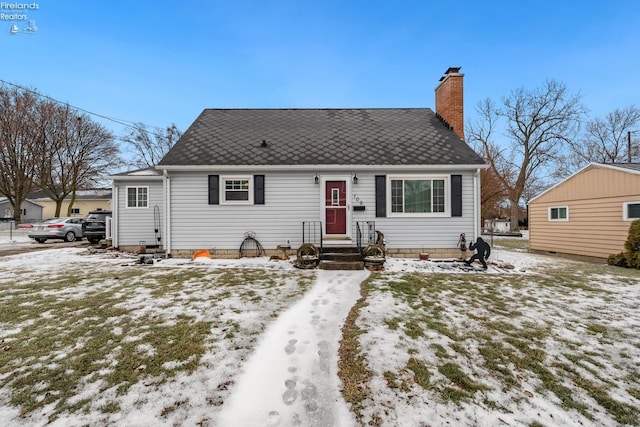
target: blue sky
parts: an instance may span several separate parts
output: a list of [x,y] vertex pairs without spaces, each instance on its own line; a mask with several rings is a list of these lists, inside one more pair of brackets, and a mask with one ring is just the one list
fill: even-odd
[[[635,0],[603,1],[401,1],[352,0],[294,1],[97,1],[37,0],[38,10],[23,11],[28,20],[0,20],[1,79],[37,89],[42,93],[84,109],[118,119],[163,127],[175,122],[183,132],[204,108],[385,107],[435,107],[433,89],[448,66],[461,66],[465,77],[465,115],[469,120],[478,101],[487,97],[497,100],[518,88],[536,89],[549,77],[564,82],[571,91],[580,91],[592,116],[603,116],[614,109],[640,104],[640,2]],[[37,33],[8,33],[12,23],[25,28],[29,19],[36,21]],[[117,133],[123,130],[118,124],[100,121]],[[5,7],[0,13],[17,13]]]

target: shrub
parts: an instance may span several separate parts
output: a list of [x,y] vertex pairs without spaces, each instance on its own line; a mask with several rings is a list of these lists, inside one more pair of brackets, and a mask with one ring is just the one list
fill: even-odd
[[629,230],[628,237],[624,245],[625,251],[618,254],[613,254],[608,257],[608,264],[625,267],[638,268],[640,269],[640,220],[636,220],[631,223]]

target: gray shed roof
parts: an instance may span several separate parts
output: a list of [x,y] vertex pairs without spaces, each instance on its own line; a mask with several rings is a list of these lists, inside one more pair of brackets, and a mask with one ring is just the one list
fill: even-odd
[[614,163],[610,165],[619,168],[626,169],[637,172],[640,172],[640,163]]
[[[76,200],[110,200],[112,196],[112,188],[98,188],[96,189],[82,189],[76,190],[76,194],[75,196]],[[30,193],[29,197],[32,199],[38,200],[42,199],[47,200],[51,200],[49,196],[48,197],[43,190],[39,190],[34,192]],[[70,200],[73,196],[70,194],[65,197],[65,200]]]
[[205,109],[175,145],[159,163],[158,167],[169,166],[294,165],[481,165],[485,162],[441,120],[428,108],[389,108],[385,109]]

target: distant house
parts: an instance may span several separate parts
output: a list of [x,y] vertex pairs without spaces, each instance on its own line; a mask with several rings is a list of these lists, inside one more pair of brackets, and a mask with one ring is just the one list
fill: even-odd
[[511,221],[507,219],[499,219],[486,219],[484,222],[484,228],[487,232],[494,233],[506,233],[510,231]]
[[427,108],[280,109],[205,109],[156,168],[113,175],[113,245],[125,248],[160,239],[165,250],[175,256],[189,256],[194,250],[214,248],[219,256],[237,256],[245,233],[251,231],[268,253],[273,253],[279,245],[299,246],[321,230],[324,245],[355,245],[360,231],[373,228],[384,233],[389,254],[414,254],[427,250],[435,256],[458,255],[457,242],[461,232],[474,237],[480,235],[480,170],[487,165],[464,141],[462,75],[457,68],[449,68],[436,89],[436,113]]
[[[32,199],[25,199],[21,205],[21,222],[26,223],[42,221],[43,215],[43,206]],[[7,197],[0,197],[0,218],[7,220],[14,218],[14,211]]]
[[[111,206],[112,188],[99,188],[97,189],[81,189],[76,191],[74,204],[73,203],[71,216],[85,217],[90,211],[97,210],[111,210]],[[55,217],[56,202],[51,199],[41,190],[30,194],[30,198],[39,204],[43,206],[43,212],[42,214],[44,218],[50,218]],[[62,203],[61,210],[59,216],[67,216],[68,208],[72,198],[70,193]]]
[[628,234],[630,223],[635,219],[640,219],[640,164],[606,164],[592,163],[558,184],[532,199],[529,203],[529,212],[530,248],[534,250],[606,259],[608,255],[621,252]]

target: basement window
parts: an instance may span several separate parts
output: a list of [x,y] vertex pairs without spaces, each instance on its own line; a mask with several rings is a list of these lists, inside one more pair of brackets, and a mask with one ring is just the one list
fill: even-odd
[[635,220],[640,219],[640,201],[636,202],[625,202],[623,205],[623,219],[626,221],[631,221]]
[[569,208],[566,206],[560,206],[558,207],[549,207],[548,220],[551,221],[569,221]]

